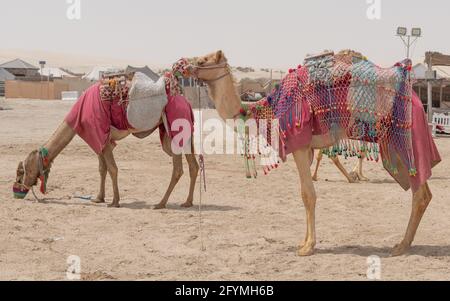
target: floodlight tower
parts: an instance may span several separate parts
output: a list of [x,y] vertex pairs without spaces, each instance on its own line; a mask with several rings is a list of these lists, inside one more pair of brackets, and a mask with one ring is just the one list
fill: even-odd
[[422,36],[422,32],[421,28],[412,28],[411,33],[412,34],[408,34],[408,29],[405,27],[398,27],[397,30],[397,36],[399,36],[405,45],[405,46],[407,50],[407,57],[409,60],[410,56],[410,48],[417,40],[419,38]]
[[43,69],[45,68],[46,62],[46,61],[41,60],[40,62],[39,60],[40,69],[41,73],[40,71],[41,77],[41,83],[43,80]]

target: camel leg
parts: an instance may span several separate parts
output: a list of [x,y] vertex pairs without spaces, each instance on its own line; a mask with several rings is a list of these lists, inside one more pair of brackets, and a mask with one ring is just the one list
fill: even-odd
[[191,152],[190,154],[186,154],[186,158],[189,166],[190,179],[190,183],[189,194],[187,200],[184,204],[180,205],[183,207],[188,208],[193,206],[193,199],[196,182],[199,170],[199,165],[195,157],[193,143],[191,143]]
[[363,175],[362,169],[363,163],[363,162],[366,158],[365,153],[361,153],[361,157],[359,159],[358,163],[353,170],[353,173],[357,175],[358,179],[361,181],[369,181],[369,179]]
[[316,243],[315,220],[316,193],[312,179],[310,167],[311,157],[311,151],[309,147],[305,147],[300,149],[293,153],[294,158],[296,163],[300,178],[301,188],[301,195],[306,209],[307,229],[306,237],[303,245],[300,246],[298,254],[301,256],[308,256],[314,254],[314,248]]
[[337,156],[335,156],[330,158],[335,165],[347,179],[349,183],[356,183],[357,181],[357,177],[355,174],[351,173],[349,174],[345,168],[344,168],[339,159]]
[[154,209],[163,209],[165,208],[170,196],[183,174],[182,157],[182,155],[172,155],[173,165],[173,169],[171,181],[167,190],[161,202],[157,205],[156,205]]
[[317,161],[315,171],[313,177],[312,176],[313,181],[318,181],[318,172],[320,165],[321,162],[323,158],[323,155],[322,150],[319,150],[318,153],[316,161]]
[[105,203],[105,186],[107,171],[106,162],[103,156],[104,155],[98,155],[99,165],[100,180],[100,184],[99,193],[97,197],[94,201],[91,202],[95,203]]
[[424,214],[426,210],[432,199],[432,194],[427,183],[423,184],[417,192],[413,194],[412,207],[411,215],[404,239],[401,243],[395,246],[392,252],[392,256],[399,256],[404,254],[410,249],[419,225]]
[[105,148],[103,152],[103,156],[107,170],[111,178],[113,187],[113,200],[112,204],[108,205],[108,207],[116,208],[120,208],[120,197],[118,185],[118,168],[115,161],[113,153],[113,146],[109,143]]

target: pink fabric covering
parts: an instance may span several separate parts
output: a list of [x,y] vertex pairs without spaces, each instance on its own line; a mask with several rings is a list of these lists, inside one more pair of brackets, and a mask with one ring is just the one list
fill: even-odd
[[125,130],[132,128],[128,123],[126,115],[126,104],[119,105],[117,101],[112,102],[100,100],[100,83],[98,83],[88,89],[78,100],[65,119],[68,124],[92,149],[97,154],[101,154],[108,142],[110,142],[110,137],[111,125],[119,130]]
[[[442,161],[435,143],[432,137],[422,103],[415,92],[412,98],[412,118],[413,122],[412,131],[413,152],[417,171],[417,176],[410,176],[405,162],[398,164],[398,174],[393,174],[387,167],[386,169],[396,181],[400,184],[403,189],[408,190],[411,188],[414,193],[432,176],[432,168]],[[310,144],[313,135],[320,135],[321,131],[318,122],[312,117],[309,106],[304,102],[302,114],[302,120],[304,120],[304,125],[301,129],[294,127],[286,132],[285,147],[280,144],[280,157],[284,162],[287,156],[302,147]]]
[[[167,118],[169,129],[169,137],[172,139],[182,131],[172,131],[172,123],[176,120],[180,119],[188,121],[191,127],[191,133],[193,133],[194,127],[194,117],[191,105],[185,97],[180,95],[172,96],[168,97],[168,104],[166,105],[165,112]],[[164,136],[166,133],[166,129],[163,123],[159,128],[161,144],[163,142]],[[181,148],[185,145],[180,145]],[[184,140],[181,142],[184,143]]]
[[[286,161],[288,155],[301,148],[310,144],[312,139],[313,133],[313,126],[315,125],[313,122],[313,117],[311,113],[309,104],[303,100],[302,105],[301,115],[302,125],[299,129],[298,127],[293,127],[286,132],[286,137],[284,146],[281,138],[280,141],[280,158],[284,161]],[[319,128],[318,125],[317,123],[317,128]]]
[[394,174],[390,173],[395,180],[401,185],[403,189],[407,190],[411,188],[414,193],[419,189],[421,185],[425,184],[432,175],[432,168],[442,161],[435,143],[432,137],[425,112],[424,111],[422,103],[417,94],[413,92],[412,105],[412,138],[414,159],[417,170],[417,176],[409,176],[408,170],[403,165],[399,169],[399,174]]

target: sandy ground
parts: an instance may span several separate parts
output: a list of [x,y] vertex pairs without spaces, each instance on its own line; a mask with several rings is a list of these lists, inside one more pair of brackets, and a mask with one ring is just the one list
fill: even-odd
[[[75,194],[96,196],[99,178],[96,156],[79,138],[75,139],[57,159],[51,172],[48,195],[43,203],[37,203],[30,194],[25,201],[13,200],[11,190],[17,165],[31,151],[45,142],[70,108],[71,103],[21,100],[5,102],[12,110],[0,111],[0,280],[66,280],[67,258],[71,255],[80,256],[82,279],[161,280],[367,280],[367,257],[373,255],[381,256],[381,279],[386,280],[450,280],[450,177],[445,171],[450,169],[450,163],[446,160],[436,168],[430,185],[435,197],[421,225],[411,255],[395,258],[389,258],[390,249],[401,240],[409,217],[411,195],[396,185],[378,163],[365,164],[366,175],[371,179],[370,183],[348,184],[327,159],[323,162],[316,188],[318,193],[317,224],[318,245],[316,255],[306,258],[296,256],[297,247],[305,232],[305,212],[298,193],[298,178],[292,159],[270,175],[253,180],[245,180],[242,159],[238,156],[206,156],[208,193],[203,194],[203,225],[199,226],[198,207],[187,210],[177,207],[186,199],[188,188],[187,172],[172,196],[169,209],[160,212],[151,209],[162,198],[171,175],[171,161],[162,151],[156,133],[145,141],[131,137],[120,143],[115,153],[118,162],[123,209],[111,209],[74,198]],[[437,139],[442,158],[450,157],[450,139]],[[106,194],[110,202],[112,193],[109,180]],[[344,165],[349,169],[356,161],[348,160]],[[199,203],[198,189],[194,202]]]

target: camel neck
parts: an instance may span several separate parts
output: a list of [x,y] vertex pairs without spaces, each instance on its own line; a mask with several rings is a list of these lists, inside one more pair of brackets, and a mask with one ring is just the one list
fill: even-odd
[[48,158],[50,162],[54,160],[64,149],[72,140],[76,133],[70,128],[66,122],[63,122],[58,128],[49,140],[44,146],[48,151]]
[[239,114],[241,107],[241,101],[239,97],[232,78],[231,74],[230,74],[222,79],[208,84],[210,91],[210,95],[212,99],[221,118],[225,120],[232,119]]

